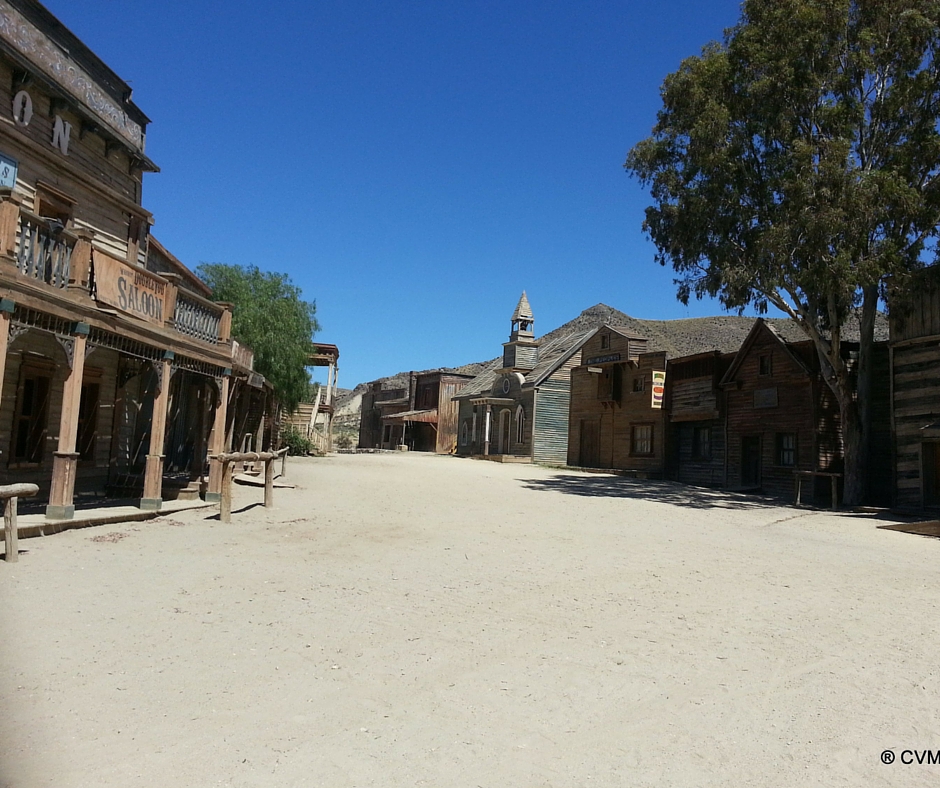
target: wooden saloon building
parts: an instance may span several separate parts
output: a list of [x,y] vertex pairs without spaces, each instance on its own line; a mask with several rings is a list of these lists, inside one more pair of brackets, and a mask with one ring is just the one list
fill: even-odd
[[[230,309],[209,299],[207,287],[148,234],[152,216],[141,205],[143,173],[158,170],[144,152],[148,119],[131,99],[131,88],[40,4],[32,0],[0,0],[0,483],[36,482],[47,500],[48,518],[71,519],[77,493],[135,494],[143,508],[159,508],[166,493],[165,480],[183,488],[203,478],[207,453],[223,450],[230,379],[251,380],[251,352],[230,341]],[[210,477],[208,496],[219,493],[219,468]]]

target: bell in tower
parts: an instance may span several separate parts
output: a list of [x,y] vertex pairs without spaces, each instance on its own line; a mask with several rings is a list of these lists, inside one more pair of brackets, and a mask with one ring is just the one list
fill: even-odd
[[522,295],[512,315],[510,341],[504,344],[503,368],[507,370],[515,370],[523,372],[532,370],[537,364],[537,346],[534,335],[534,315],[524,290]]

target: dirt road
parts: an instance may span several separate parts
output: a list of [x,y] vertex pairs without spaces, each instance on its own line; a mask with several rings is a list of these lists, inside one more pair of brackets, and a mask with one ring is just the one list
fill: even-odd
[[[127,526],[105,526],[20,542],[26,552],[16,564],[0,564],[0,785],[21,788],[216,786],[556,786],[926,786],[940,783],[940,765],[901,764],[902,750],[940,750],[940,541],[881,530],[871,518],[802,511],[680,486],[435,456],[365,455],[295,461],[288,472],[298,489],[278,491],[276,510],[263,510],[258,488],[238,487],[232,525],[221,525],[209,509]],[[894,765],[880,762],[886,748],[897,753]]]

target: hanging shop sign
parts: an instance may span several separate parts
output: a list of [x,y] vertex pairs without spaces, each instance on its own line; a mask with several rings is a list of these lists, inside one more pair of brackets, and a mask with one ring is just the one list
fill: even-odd
[[665,383],[666,374],[665,371],[654,371],[652,373],[652,396],[651,407],[655,409],[661,409],[663,404]]
[[120,261],[96,250],[94,254],[96,296],[97,300],[143,320],[162,326],[168,316],[168,302],[170,294],[170,287],[167,282],[144,270]]

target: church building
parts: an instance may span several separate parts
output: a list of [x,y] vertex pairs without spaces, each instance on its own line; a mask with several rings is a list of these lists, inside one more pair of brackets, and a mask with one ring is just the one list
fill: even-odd
[[562,465],[566,463],[568,450],[568,428],[571,368],[581,364],[581,348],[597,329],[568,332],[536,340],[534,332],[534,314],[524,291],[511,317],[510,340],[504,344],[502,358],[492,362],[453,398],[459,403],[457,454],[504,461],[531,462]]

